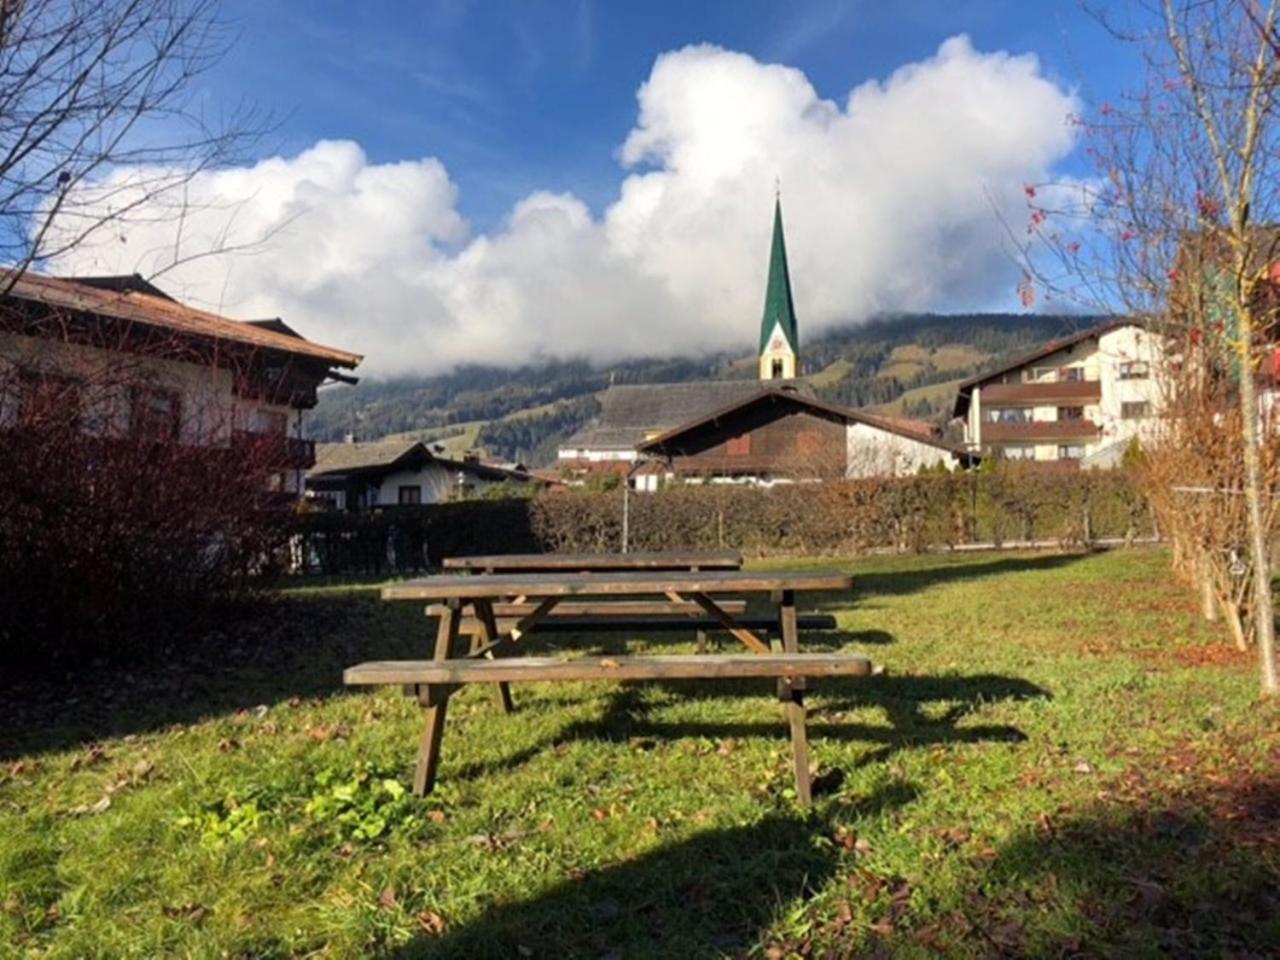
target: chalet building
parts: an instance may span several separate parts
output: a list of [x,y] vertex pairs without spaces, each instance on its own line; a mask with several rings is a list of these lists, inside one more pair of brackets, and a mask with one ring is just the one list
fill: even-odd
[[972,378],[960,384],[953,415],[963,419],[966,448],[1008,460],[1039,461],[1070,461],[1087,468],[1116,466],[1133,439],[1148,434],[1160,413],[1161,399],[1157,376],[1164,362],[1164,349],[1156,336],[1131,320],[1114,320],[1049,343],[1037,351],[999,369]]
[[[560,466],[574,470],[625,469],[641,458],[641,447],[648,441],[760,393],[762,384],[754,380],[727,380],[678,383],[610,386],[600,397],[601,411],[594,421],[566,440],[558,451]],[[796,384],[797,391],[809,392],[807,387]]]
[[0,365],[0,428],[19,428],[56,406],[56,416],[76,424],[86,435],[107,439],[143,434],[149,438],[214,449],[250,448],[272,466],[272,487],[291,494],[301,494],[303,473],[314,461],[314,445],[304,437],[303,413],[316,405],[318,387],[329,381],[356,382],[341,371],[355,369],[362,356],[308,341],[280,320],[238,321],[184,305],[138,275],[58,278],[27,272],[0,275]]
[[748,483],[767,486],[780,482],[911,475],[925,468],[972,467],[978,455],[943,441],[927,424],[876,416],[825,402],[790,387],[770,387],[642,443],[639,452],[662,465],[647,468],[639,478],[639,489],[655,489],[663,481]]
[[483,463],[471,456],[458,460],[440,456],[420,441],[385,441],[317,444],[315,464],[306,476],[307,498],[326,503],[336,510],[354,512],[391,507],[437,503],[475,493],[499,483],[543,484],[547,481],[517,467]]

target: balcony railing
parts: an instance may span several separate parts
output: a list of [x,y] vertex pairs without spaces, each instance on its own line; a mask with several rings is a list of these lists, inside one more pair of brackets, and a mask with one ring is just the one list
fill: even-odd
[[981,427],[981,442],[985,444],[996,443],[1070,440],[1081,439],[1095,439],[1101,435],[1100,427],[1091,420],[1081,418],[1068,420],[1012,422],[984,422]]
[[250,450],[255,457],[260,457],[264,462],[281,469],[307,469],[315,464],[315,441],[274,433],[261,433],[250,431],[238,430],[233,433],[233,445],[242,450]]
[[1101,397],[1100,380],[1075,380],[1069,381],[1027,383],[996,383],[982,387],[980,395],[982,406],[1017,405],[1055,405],[1059,403],[1079,404],[1100,401]]

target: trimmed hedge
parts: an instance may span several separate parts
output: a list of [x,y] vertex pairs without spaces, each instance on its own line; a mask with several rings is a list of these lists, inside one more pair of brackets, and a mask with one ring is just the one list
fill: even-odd
[[[738,549],[749,555],[776,553],[857,553],[886,549],[908,552],[953,547],[969,543],[1045,540],[1078,545],[1105,538],[1133,538],[1153,534],[1149,510],[1125,472],[1060,472],[1013,465],[989,472],[777,486],[771,489],[725,485],[685,486],[629,496],[629,545],[631,550]],[[330,573],[419,571],[455,555],[528,552],[606,552],[621,549],[624,494],[615,492],[555,491],[533,499],[474,501],[392,509],[366,515],[318,514],[305,516],[299,540],[304,571]]]

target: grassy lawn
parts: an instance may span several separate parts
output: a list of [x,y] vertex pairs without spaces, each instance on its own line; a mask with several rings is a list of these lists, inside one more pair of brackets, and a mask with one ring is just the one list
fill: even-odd
[[[1280,933],[1280,710],[1257,702],[1255,667],[1195,618],[1194,600],[1171,584],[1161,552],[854,559],[855,598],[815,598],[843,628],[809,646],[865,651],[888,668],[885,677],[812,684],[811,748],[823,791],[809,812],[795,807],[784,726],[769,683],[518,686],[516,717],[500,716],[487,689],[467,688],[450,705],[440,786],[424,803],[404,795],[419,730],[419,710],[397,691],[346,693],[340,669],[359,660],[424,654],[426,623],[417,606],[380,604],[370,586],[286,590],[264,619],[230,625],[198,655],[127,673],[90,670],[70,684],[5,690],[0,723],[0,953],[63,956],[787,957],[792,956],[1272,956]],[[533,645],[615,652],[623,641],[557,637]],[[683,638],[632,642],[631,648],[693,649]]]

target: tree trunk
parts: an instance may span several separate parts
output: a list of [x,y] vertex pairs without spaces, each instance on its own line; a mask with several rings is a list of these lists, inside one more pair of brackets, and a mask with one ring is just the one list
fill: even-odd
[[1250,352],[1252,329],[1246,318],[1242,318],[1239,334],[1241,419],[1243,436],[1245,473],[1244,486],[1248,521],[1249,547],[1254,583],[1254,609],[1261,675],[1261,684],[1264,695],[1273,696],[1280,692],[1275,659],[1274,611],[1271,584],[1271,570],[1267,535],[1262,516],[1262,490],[1257,399]]

